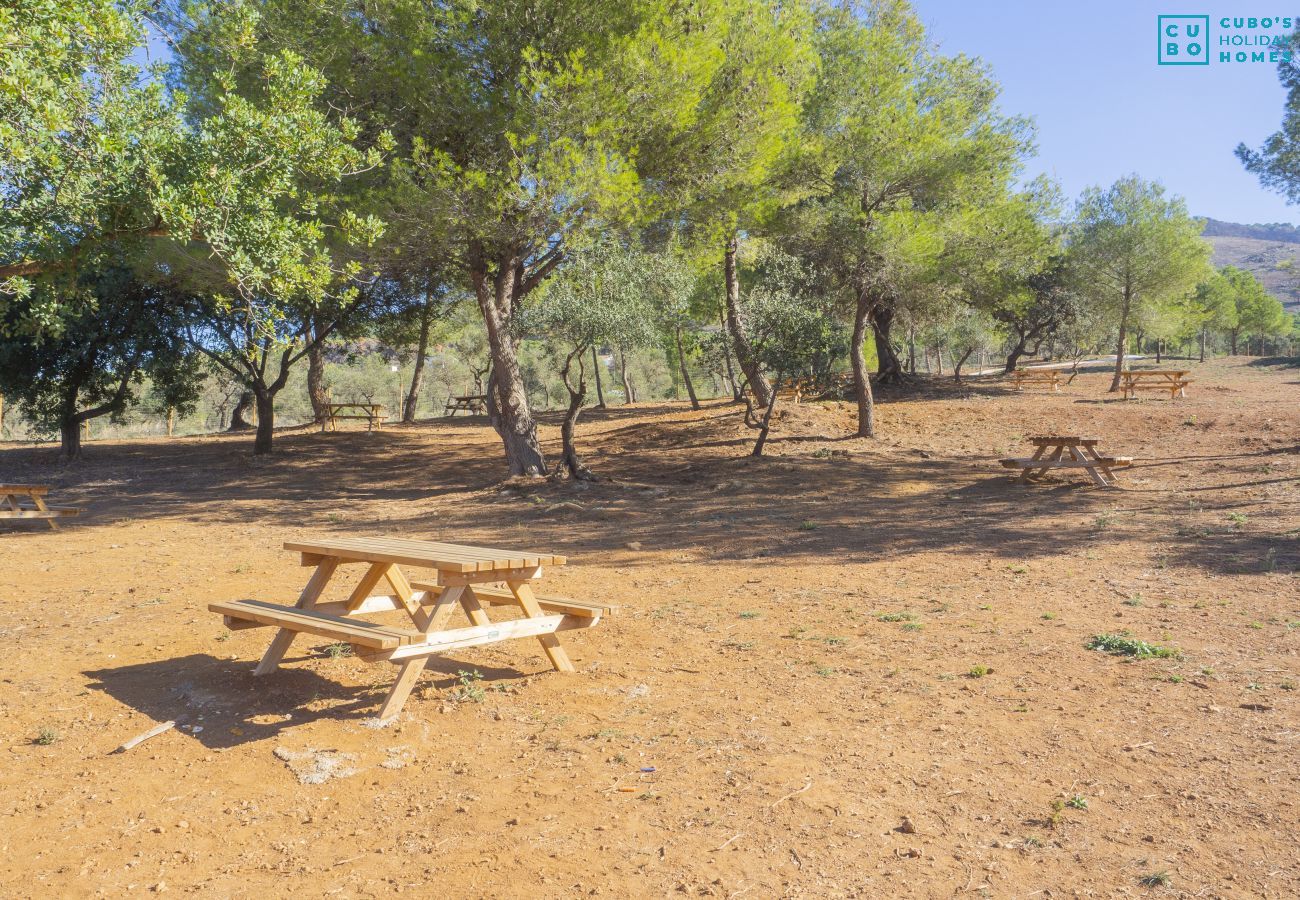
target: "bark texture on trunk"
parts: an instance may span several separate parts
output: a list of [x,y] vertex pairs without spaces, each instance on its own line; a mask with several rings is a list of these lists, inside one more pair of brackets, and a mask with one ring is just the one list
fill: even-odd
[[751,455],[757,457],[761,457],[770,432],[770,425],[777,397],[777,391],[772,391],[765,409],[761,424],[760,433],[752,450]]
[[621,347],[619,349],[619,365],[620,375],[624,392],[625,403],[635,403],[636,399],[632,384],[627,369],[625,349]]
[[267,390],[260,390],[255,393],[257,415],[258,417],[253,453],[257,456],[269,454],[272,450],[274,425],[274,394]]
[[855,313],[851,357],[854,375],[858,420],[857,437],[874,437],[874,401],[865,354],[866,333],[872,304],[868,292],[859,293]]
[[701,408],[687,365],[684,347],[681,335],[681,330],[678,326],[675,331],[676,348],[680,372],[693,410],[697,410]]
[[605,409],[606,405],[603,393],[603,387],[601,373],[601,366],[597,349],[593,344],[591,350],[591,354],[597,397],[597,409]]
[[1018,366],[1019,361],[1026,351],[1028,339],[1027,335],[1021,333],[1018,338],[1007,357],[1004,370],[1004,374],[1012,374]]
[[1107,392],[1119,392],[1126,350],[1128,320],[1131,303],[1131,294],[1126,287],[1123,301],[1117,342],[1116,359],[1112,381]]
[[255,398],[254,393],[250,390],[243,390],[240,395],[231,415],[230,427],[226,430],[230,432],[237,432],[249,430],[253,427],[246,417],[253,410]]
[[64,459],[71,460],[79,458],[82,450],[81,435],[82,426],[84,421],[73,416],[64,418],[60,425],[60,452]]
[[738,363],[760,405],[766,406],[770,402],[772,387],[755,361],[744,327],[743,317],[740,308],[739,278],[736,263],[738,239],[734,232],[728,239],[724,253],[724,276],[726,287],[726,324]]
[[514,341],[509,326],[513,313],[515,274],[522,261],[518,257],[509,255],[497,261],[496,275],[489,275],[486,259],[476,252],[471,263],[471,276],[478,305],[485,324],[491,360],[491,375],[489,381],[489,415],[491,423],[502,440],[511,475],[544,476],[547,468],[537,435],[536,423],[531,411]]
[[414,423],[426,364],[432,317],[432,305],[427,297],[421,315],[421,325],[411,381],[405,400],[402,416],[402,423],[409,424]]
[[308,351],[307,389],[316,424],[321,424],[327,419],[329,414],[328,405],[329,401],[324,382],[325,359],[323,342],[313,344]]
[[962,384],[961,375],[961,368],[967,360],[973,353],[975,349],[972,345],[959,358],[955,360],[954,371],[954,378],[956,384]]
[[[561,372],[562,380],[569,395],[569,401],[561,427],[562,448],[561,459],[551,474],[552,478],[558,479],[566,476],[576,480],[593,481],[597,478],[583,463],[576,450],[576,424],[585,401],[587,387],[582,359],[582,351],[578,350],[567,357]],[[575,360],[577,365],[577,378],[575,383],[571,376]]]
[[879,380],[884,382],[899,381],[903,375],[902,364],[892,344],[891,331],[895,316],[892,301],[881,299],[871,305],[870,318],[877,352]]

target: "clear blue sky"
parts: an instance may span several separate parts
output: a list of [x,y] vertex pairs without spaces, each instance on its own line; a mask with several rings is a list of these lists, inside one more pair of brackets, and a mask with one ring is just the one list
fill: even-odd
[[[1242,223],[1300,221],[1300,207],[1287,206],[1280,196],[1264,190],[1232,154],[1240,141],[1254,147],[1280,126],[1284,97],[1273,63],[1219,63],[1217,41],[1222,34],[1245,35],[1247,31],[1219,27],[1221,17],[1257,15],[1275,7],[1268,4],[1194,0],[1081,0],[913,0],[916,10],[944,52],[979,56],[991,65],[1004,90],[1004,110],[1030,116],[1037,121],[1039,150],[1029,174],[1048,173],[1056,178],[1070,198],[1090,184],[1106,184],[1131,171],[1163,182],[1172,192],[1185,196],[1191,213]],[[1210,16],[1211,63],[1207,66],[1157,66],[1157,14],[1205,14]],[[1300,3],[1278,5],[1275,11],[1300,17]],[[1281,34],[1277,26],[1250,34]]]

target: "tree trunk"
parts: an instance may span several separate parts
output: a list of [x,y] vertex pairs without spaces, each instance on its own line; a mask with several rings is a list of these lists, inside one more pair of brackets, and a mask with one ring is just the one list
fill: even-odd
[[[329,417],[329,400],[324,383],[325,360],[324,355],[324,342],[314,344],[308,351],[307,389],[316,425],[322,424]],[[309,333],[308,340],[312,339],[313,335]]]
[[961,370],[962,366],[973,353],[975,348],[971,346],[963,353],[959,359],[955,359],[954,372],[954,377],[955,383],[960,385],[962,383],[961,376]]
[[620,375],[624,392],[625,399],[624,403],[636,403],[635,394],[627,370],[625,350],[623,347],[619,347],[619,363]]
[[1020,359],[1026,351],[1028,339],[1028,334],[1020,334],[1017,339],[1016,343],[1008,354],[1004,370],[1004,374],[1010,374],[1014,372],[1018,365]]
[[908,347],[907,370],[909,373],[915,375],[916,371],[916,357],[915,326],[909,324],[908,335]]
[[1126,349],[1128,317],[1130,309],[1131,295],[1126,287],[1121,313],[1117,343],[1116,360],[1112,382],[1107,392],[1113,393],[1119,390],[1123,368]]
[[601,373],[601,365],[596,347],[593,345],[591,349],[592,362],[598,402],[596,408],[601,409],[605,409],[606,405],[603,393],[603,389]]
[[873,331],[878,360],[878,380],[884,382],[899,381],[902,377],[902,364],[892,345],[890,337],[894,316],[893,303],[883,300],[872,305],[870,319]]
[[414,369],[402,412],[402,423],[411,425],[415,419],[424,371],[427,361],[427,355],[433,310],[427,296],[421,315],[421,325],[414,365]]
[[1199,361],[1203,363],[1205,361],[1206,349],[1206,330],[1204,327],[1200,330],[1199,339]]
[[771,394],[763,416],[760,433],[751,454],[753,456],[758,457],[762,457],[762,452],[770,431],[770,424],[777,397],[777,393],[774,389]]
[[168,407],[166,413],[166,433],[168,437],[172,437],[174,432],[175,416],[175,409],[172,407]]
[[60,425],[60,451],[63,458],[69,461],[79,458],[82,451],[81,439],[83,420],[75,415],[63,416]]
[[254,393],[250,390],[243,390],[240,394],[231,416],[231,420],[228,432],[239,432],[249,430],[253,427],[245,418],[253,407],[255,398]]
[[744,327],[740,307],[739,282],[736,261],[738,239],[734,232],[728,239],[724,254],[724,275],[726,287],[726,324],[738,363],[759,403],[765,406],[770,402],[772,391],[771,386],[754,359]]
[[675,327],[675,337],[678,361],[681,374],[693,410],[699,410],[701,406],[698,400],[687,365],[680,327]]
[[[742,402],[742,387],[738,382],[733,367],[731,351],[727,341],[722,341],[722,347],[727,380],[730,387],[734,402]],[[721,313],[721,321],[724,331],[728,330],[725,310]]]
[[485,323],[491,361],[488,395],[489,416],[492,425],[502,439],[510,475],[544,476],[547,468],[537,435],[537,429],[529,404],[515,344],[508,327],[512,314],[514,273],[519,262],[515,256],[500,260],[496,277],[489,279],[485,261],[480,258],[471,263],[471,273],[476,299]]
[[855,315],[851,354],[855,383],[858,419],[857,437],[874,437],[874,400],[865,355],[866,330],[871,309],[871,301],[864,291],[858,297]]
[[944,374],[942,354],[942,344],[936,343],[935,347],[936,369],[936,374],[940,376]]
[[1162,339],[1157,338],[1155,343],[1156,345],[1156,364],[1160,365],[1162,361],[1162,357],[1163,343]]
[[274,394],[264,388],[255,390],[257,416],[258,418],[253,452],[255,456],[270,454],[272,450],[274,423]]
[[[586,391],[586,382],[581,359],[582,353],[579,349],[567,357],[561,373],[562,380],[569,394],[569,401],[561,427],[562,448],[561,459],[552,475],[555,479],[566,474],[573,479],[588,481],[596,480],[594,475],[582,462],[577,453],[575,438],[577,421],[585,401]],[[571,367],[576,358],[579,368],[577,385],[572,384],[570,380]]]

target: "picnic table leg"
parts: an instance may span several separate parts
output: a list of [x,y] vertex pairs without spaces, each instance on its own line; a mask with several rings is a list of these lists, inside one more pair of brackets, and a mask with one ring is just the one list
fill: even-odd
[[[1109,487],[1115,487],[1115,475],[1111,468],[1101,463],[1101,458],[1094,447],[1089,446],[1085,446],[1080,448],[1085,455],[1096,464],[1096,469],[1098,469],[1103,476],[1101,483]],[[1092,469],[1090,466],[1089,470],[1091,473]]]
[[1088,473],[1092,481],[1097,484],[1104,487],[1109,486],[1109,482],[1099,473],[1096,466],[1092,464],[1092,460],[1086,458],[1079,448],[1072,446],[1069,449],[1072,461],[1080,463]]
[[[411,658],[400,663],[398,674],[377,715],[381,722],[391,719],[399,714],[425,667],[429,656]],[[434,605],[428,611],[418,608],[412,616],[423,633],[429,634],[442,629],[456,608],[465,588],[461,586],[453,586],[445,589],[438,597]]]
[[[39,511],[48,513],[48,508],[43,499],[37,492],[30,495],[34,505]],[[46,520],[51,529],[56,531],[60,528],[52,516]]]
[[347,612],[350,613],[356,610],[365,600],[376,585],[385,578],[390,567],[389,563],[372,563],[350,595],[347,601]]
[[[339,560],[328,556],[319,563],[307,585],[302,592],[296,607],[302,609],[308,609],[314,606],[339,565]],[[275,671],[297,635],[295,631],[281,627],[252,674],[259,676]]]
[[467,587],[460,599],[461,606],[473,625],[490,625],[491,621],[486,611],[473,591],[472,587]]
[[[1019,483],[1027,483],[1032,466],[1027,466],[1023,468],[1018,480]],[[1040,445],[1035,451],[1030,460],[1039,460],[1047,449],[1047,445]]]
[[[538,635],[538,639],[555,669],[560,672],[571,673],[576,671],[565,650],[554,633]],[[528,583],[523,581],[517,582],[511,581],[507,583],[512,594],[528,618],[540,618],[544,615]]]

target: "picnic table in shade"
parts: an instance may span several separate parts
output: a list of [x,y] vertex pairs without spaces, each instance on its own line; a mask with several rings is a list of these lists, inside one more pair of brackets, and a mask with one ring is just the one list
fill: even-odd
[[54,520],[58,517],[79,515],[82,511],[80,508],[56,505],[50,507],[44,500],[49,491],[49,486],[34,484],[0,483],[0,497],[4,498],[0,506],[0,518],[17,519],[45,519],[52,530],[58,530],[58,525]]
[[1001,459],[1001,466],[1010,469],[1021,469],[1017,483],[1027,483],[1032,479],[1040,477],[1050,469],[1083,468],[1099,486],[1115,486],[1114,469],[1131,466],[1132,457],[1118,456],[1101,456],[1097,450],[1098,438],[1075,436],[1039,436],[1028,439],[1037,448],[1031,457]]
[[[365,420],[367,424],[367,430],[378,430],[382,422],[384,408],[382,404],[364,403],[328,403],[328,416],[322,423],[322,433],[326,430],[337,430],[337,421],[350,419]],[[355,412],[344,412],[351,409]]]
[[449,396],[445,407],[444,414],[453,417],[459,411],[464,411],[472,414],[481,414],[486,412],[486,396],[474,394],[462,396]]
[[1121,370],[1121,387],[1124,399],[1131,399],[1137,390],[1147,390],[1168,391],[1172,400],[1176,397],[1185,397],[1185,387],[1192,382],[1189,370],[1166,370],[1151,369],[1147,370]]
[[[294,607],[253,600],[209,603],[209,610],[224,615],[227,627],[238,629],[273,626],[279,629],[253,674],[266,675],[276,670],[296,637],[303,633],[351,645],[359,658],[375,663],[388,662],[398,666],[397,677],[378,714],[381,720],[393,719],[400,711],[430,657],[456,650],[515,638],[536,637],[557,672],[575,671],[557,632],[594,627],[611,605],[535,595],[532,587],[542,576],[544,567],[565,565],[565,556],[393,538],[346,538],[284,543],[284,549],[300,554],[301,565],[315,569]],[[345,601],[321,602],[322,594],[340,567],[364,565],[364,572]],[[366,620],[362,616],[404,610],[414,627],[393,626]],[[521,618],[494,622],[485,607],[510,606],[523,613]],[[433,569],[433,578],[411,582],[403,567]],[[469,627],[448,627],[455,610],[461,609],[470,622]],[[371,594],[383,584],[389,593]]]
[[1057,369],[1043,369],[1017,368],[1013,374],[1014,385],[1016,390],[1021,390],[1025,382],[1040,383],[1051,386],[1053,392],[1059,392],[1061,384],[1061,371]]

